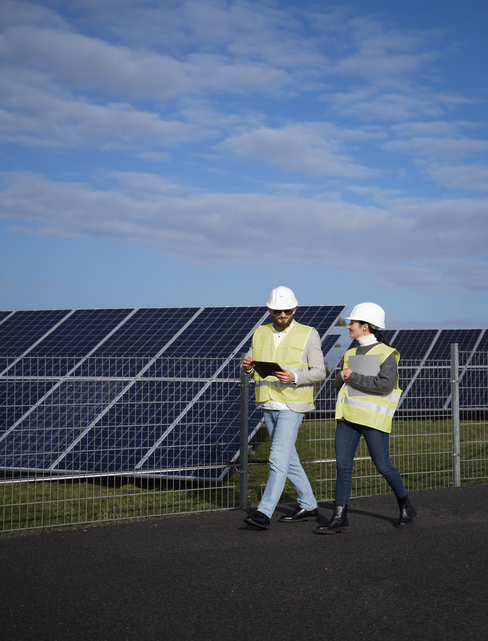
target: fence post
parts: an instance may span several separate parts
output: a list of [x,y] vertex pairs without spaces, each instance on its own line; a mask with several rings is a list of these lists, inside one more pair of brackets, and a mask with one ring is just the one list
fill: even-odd
[[459,395],[459,361],[458,344],[455,343],[451,345],[451,392],[453,443],[453,487],[460,487],[461,483],[460,466],[460,418]]
[[249,376],[246,376],[241,366],[240,383],[240,470],[239,468],[240,482],[239,507],[244,510],[248,507],[247,502],[248,480],[248,439],[249,429],[248,427],[249,419],[248,415],[249,411]]

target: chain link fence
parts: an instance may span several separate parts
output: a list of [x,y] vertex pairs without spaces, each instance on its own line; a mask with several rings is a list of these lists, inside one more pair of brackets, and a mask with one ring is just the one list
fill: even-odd
[[[267,482],[270,442],[253,399],[253,383],[240,375],[240,356],[228,359],[156,358],[88,358],[80,359],[24,357],[5,361],[0,381],[0,532],[9,532],[214,510],[225,510],[257,505]],[[400,385],[405,392],[393,423],[391,450],[393,464],[399,469],[409,491],[480,482],[488,480],[487,428],[488,396],[488,353],[478,353],[471,357],[462,353],[445,361],[400,361]],[[335,483],[333,370],[329,380],[317,390],[316,411],[306,415],[296,445],[319,502],[333,499]],[[390,493],[390,488],[374,468],[363,439],[358,447],[353,476],[353,497]],[[296,502],[296,496],[288,481],[282,496],[282,503]]]

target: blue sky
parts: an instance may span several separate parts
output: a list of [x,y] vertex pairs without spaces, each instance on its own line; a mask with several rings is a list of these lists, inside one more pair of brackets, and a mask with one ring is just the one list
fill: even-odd
[[300,304],[353,304],[370,299],[386,308],[388,327],[486,327],[488,323],[488,112],[487,41],[488,3],[484,0],[331,2],[219,0],[58,0],[31,2],[3,0],[0,7],[0,84],[0,309],[18,309],[265,304],[270,289],[281,284],[293,288]]

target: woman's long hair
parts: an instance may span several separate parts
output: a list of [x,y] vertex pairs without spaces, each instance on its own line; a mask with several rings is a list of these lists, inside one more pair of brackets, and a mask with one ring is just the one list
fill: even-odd
[[370,330],[370,331],[375,337],[378,342],[381,342],[390,347],[389,343],[383,335],[382,335],[377,327],[367,322],[359,321],[358,322],[363,325],[367,324]]

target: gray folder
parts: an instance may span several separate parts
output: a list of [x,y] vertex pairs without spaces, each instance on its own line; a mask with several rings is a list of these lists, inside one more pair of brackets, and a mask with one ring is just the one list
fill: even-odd
[[[380,372],[381,358],[380,354],[371,355],[366,354],[366,355],[351,355],[348,360],[349,368],[361,375],[370,376],[375,376]],[[349,395],[352,396],[369,395],[369,392],[365,392],[354,388],[352,384],[349,387]]]

